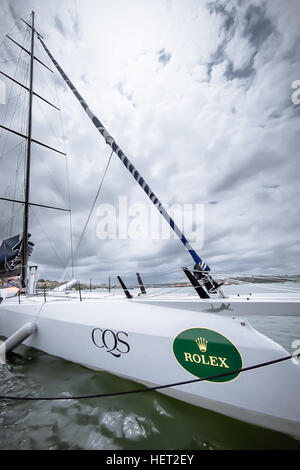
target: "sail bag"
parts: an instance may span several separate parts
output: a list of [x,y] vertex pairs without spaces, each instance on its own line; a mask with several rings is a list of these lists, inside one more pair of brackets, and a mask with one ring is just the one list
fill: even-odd
[[[22,255],[23,239],[20,234],[3,240],[0,246],[0,279],[18,275],[20,274],[20,269],[22,265]],[[34,244],[28,240],[28,244],[27,251],[29,257],[33,250]],[[28,234],[28,238],[31,236]]]

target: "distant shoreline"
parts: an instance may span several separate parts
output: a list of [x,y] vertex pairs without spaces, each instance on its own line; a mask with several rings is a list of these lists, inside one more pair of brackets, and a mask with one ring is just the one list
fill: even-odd
[[[283,275],[279,276],[239,276],[230,278],[230,280],[225,280],[223,285],[233,285],[241,283],[239,282],[252,283],[276,283],[289,282],[300,283],[300,275]],[[186,287],[190,287],[190,282],[178,282],[174,283],[145,283],[145,288],[161,288],[170,287],[175,288]],[[42,279],[38,283],[38,288],[53,289],[63,284],[57,281],[47,280]],[[108,289],[108,284],[92,284],[90,287],[90,284],[85,282],[80,282],[80,287],[82,290],[95,289]],[[112,285],[110,289],[118,289],[121,287],[118,285]],[[138,288],[138,286],[129,284],[127,288]],[[79,284],[72,289],[78,290]]]

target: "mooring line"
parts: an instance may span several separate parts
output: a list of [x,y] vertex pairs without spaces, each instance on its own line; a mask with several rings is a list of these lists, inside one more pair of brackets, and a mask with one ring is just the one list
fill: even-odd
[[0,395],[0,399],[14,400],[33,401],[72,400],[86,399],[95,398],[102,398],[113,397],[132,394],[139,393],[154,391],[172,387],[178,386],[210,380],[211,380],[251,370],[263,367],[288,360],[294,356],[290,355],[281,358],[254,365],[224,373],[197,379],[190,380],[149,387],[142,389],[135,389],[126,391],[106,393],[102,394],[82,395],[66,397],[58,396],[60,397],[36,397],[24,396],[24,397]]

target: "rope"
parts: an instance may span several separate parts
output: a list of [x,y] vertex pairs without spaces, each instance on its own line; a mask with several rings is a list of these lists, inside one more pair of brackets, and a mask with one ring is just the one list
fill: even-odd
[[294,356],[290,355],[281,358],[240,369],[203,378],[184,381],[172,383],[141,389],[135,389],[126,391],[106,393],[102,394],[82,395],[77,395],[69,397],[36,397],[24,396],[24,397],[0,395],[0,399],[35,401],[43,401],[66,400],[98,398],[104,398],[109,397],[126,395],[147,392],[159,390],[172,387],[205,381],[228,376],[234,374],[256,369],[291,359]]

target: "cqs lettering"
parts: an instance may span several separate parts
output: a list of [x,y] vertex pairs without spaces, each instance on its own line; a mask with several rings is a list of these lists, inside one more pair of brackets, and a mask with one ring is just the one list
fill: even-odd
[[106,352],[117,358],[121,357],[122,354],[127,354],[130,350],[130,346],[128,342],[127,343],[128,334],[122,331],[115,332],[109,329],[94,328],[91,335],[93,344],[100,349],[105,348]]

